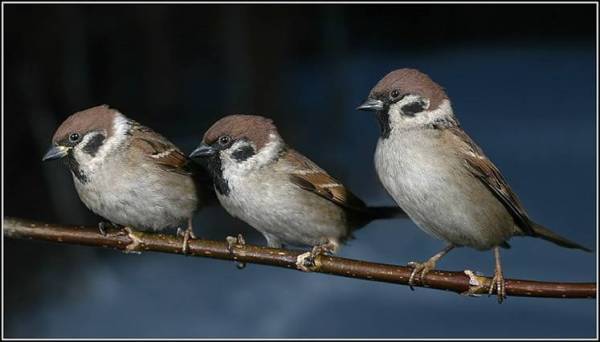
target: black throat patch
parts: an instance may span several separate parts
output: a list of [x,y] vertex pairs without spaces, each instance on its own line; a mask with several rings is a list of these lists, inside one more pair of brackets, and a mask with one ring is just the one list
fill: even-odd
[[71,149],[68,153],[67,157],[64,159],[68,167],[75,177],[82,183],[87,183],[88,179],[84,172],[80,168],[79,164],[75,158]]
[[221,195],[228,196],[230,192],[230,189],[227,180],[223,177],[221,165],[221,161],[218,153],[208,158],[203,160],[202,163],[206,168],[213,179],[214,184],[215,188]]
[[383,139],[387,139],[390,135],[391,129],[389,121],[388,107],[386,105],[386,108],[382,109],[382,110],[377,112],[376,114],[380,127],[380,134]]

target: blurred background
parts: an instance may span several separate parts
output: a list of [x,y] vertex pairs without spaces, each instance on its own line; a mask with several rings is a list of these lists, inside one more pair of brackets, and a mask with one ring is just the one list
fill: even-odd
[[[105,103],[168,137],[189,154],[200,141],[205,130],[223,115],[235,113],[260,114],[273,118],[287,141],[322,166],[370,204],[393,204],[376,178],[372,158],[379,130],[372,114],[354,111],[375,83],[388,72],[399,67],[417,67],[446,88],[461,124],[498,166],[535,220],[596,250],[596,5],[49,5],[4,5],[4,215],[57,223],[96,225],[100,220],[79,201],[69,173],[61,163],[40,163],[54,131],[70,113]],[[594,337],[597,330],[596,301],[510,297],[502,306],[493,298],[468,298],[445,292],[335,277],[254,265],[238,270],[232,262],[158,254],[128,255],[112,250],[6,239],[4,243],[4,336],[8,337]],[[505,277],[553,281],[591,282],[596,280],[596,255],[560,248],[537,239],[515,238],[502,254]],[[399,264],[428,258],[443,246],[406,220],[376,221],[360,231],[340,253],[344,257]],[[217,207],[200,212],[195,219],[196,235],[216,240],[241,231],[250,243],[265,244],[261,236]],[[492,253],[459,248],[439,263],[440,269],[493,272]]]

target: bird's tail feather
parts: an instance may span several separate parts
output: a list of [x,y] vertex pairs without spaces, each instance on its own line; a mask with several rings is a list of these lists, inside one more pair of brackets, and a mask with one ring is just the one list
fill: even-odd
[[549,241],[563,247],[583,250],[588,252],[592,252],[592,250],[579,244],[561,236],[547,228],[543,226],[533,222],[531,222],[535,235],[547,241]]
[[400,208],[396,206],[387,206],[383,207],[364,207],[354,212],[356,214],[351,216],[354,221],[353,227],[354,226],[353,230],[357,230],[363,228],[367,224],[372,221],[381,219],[400,218],[408,218],[408,215]]
[[371,220],[385,219],[394,218],[408,218],[407,214],[398,206],[383,206],[381,207],[368,207],[368,213]]

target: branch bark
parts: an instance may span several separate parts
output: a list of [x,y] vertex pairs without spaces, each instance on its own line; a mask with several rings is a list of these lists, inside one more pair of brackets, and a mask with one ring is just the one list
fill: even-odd
[[[36,240],[110,248],[131,252],[141,252],[148,251],[181,254],[183,239],[179,236],[134,231],[121,235],[116,234],[117,230],[110,230],[107,235],[101,235],[96,227],[73,226],[41,223],[19,218],[4,218],[4,237]],[[297,261],[302,251],[269,248],[249,245],[234,244],[230,251],[227,242],[194,239],[189,241],[188,255],[267,265],[298,270]],[[407,285],[412,269],[410,267],[376,263],[323,255],[318,255],[309,271],[354,278]],[[543,282],[527,280],[506,279],[506,294],[511,296],[566,298],[596,298],[596,283],[585,283]],[[457,272],[435,270],[428,273],[423,281],[415,286],[444,290],[465,294],[476,295],[487,293],[491,279],[469,271]]]

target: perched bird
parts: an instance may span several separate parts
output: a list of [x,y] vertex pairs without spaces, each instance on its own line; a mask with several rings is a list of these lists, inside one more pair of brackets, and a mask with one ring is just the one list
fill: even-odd
[[[129,118],[107,105],[102,105],[75,113],[67,118],[56,131],[52,139],[52,145],[42,160],[44,161],[63,158],[71,172],[75,186],[81,200],[90,210],[114,224],[144,230],[161,230],[166,228],[187,226],[183,234],[184,238],[183,249],[186,253],[189,238],[193,238],[192,223],[193,213],[202,206],[207,196],[203,192],[213,190],[205,186],[201,177],[193,178],[193,163],[174,145],[161,135]],[[104,234],[104,223],[100,223],[100,231]]]
[[375,112],[381,131],[374,158],[376,171],[385,188],[397,203],[420,228],[431,235],[448,242],[447,247],[424,263],[410,262],[414,268],[410,280],[412,286],[416,274],[420,273],[421,281],[426,273],[435,267],[437,261],[455,247],[466,246],[481,250],[493,249],[496,263],[495,272],[489,293],[495,288],[500,303],[505,297],[504,281],[498,247],[509,247],[507,241],[513,236],[529,236],[541,238],[567,248],[588,249],[557,234],[531,220],[517,197],[511,190],[499,171],[472,139],[463,131],[454,115],[450,101],[443,88],[424,74],[414,69],[399,69],[388,74],[375,85],[365,102],[356,109]]
[[260,116],[244,115],[231,115],[218,120],[205,134],[199,147],[190,154],[190,158],[199,158],[212,175],[217,197],[222,205],[231,215],[244,221],[264,235],[269,246],[278,248],[285,244],[300,246],[314,246],[310,258],[324,252],[335,253],[342,242],[351,237],[352,231],[376,219],[405,216],[398,207],[367,207],[364,202],[354,195],[342,184],[310,160],[285,144],[272,120]]

